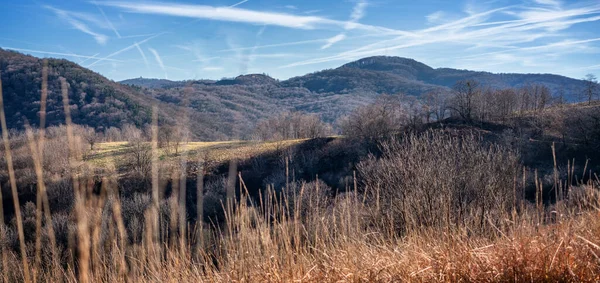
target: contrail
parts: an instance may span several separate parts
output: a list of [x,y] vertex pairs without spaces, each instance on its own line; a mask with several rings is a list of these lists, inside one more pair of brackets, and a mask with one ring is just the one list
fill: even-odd
[[108,18],[104,12],[97,3],[98,2],[94,1],[93,2],[100,12],[109,26],[114,32],[117,36],[118,38],[122,38],[121,36],[110,20]]
[[[43,54],[72,57],[76,58],[95,59],[98,54],[92,56],[82,55],[71,53],[64,53],[47,51],[18,48],[8,47],[2,46],[0,48],[4,49],[8,49],[17,51],[34,53]],[[107,58],[104,60],[118,62],[123,62],[122,60],[110,59]]]
[[79,61],[79,65],[81,65],[85,62],[91,59],[93,59],[98,58],[95,56],[97,56],[101,53],[97,53],[95,54],[89,58],[87,58],[84,60],[80,62]]
[[138,42],[135,43],[122,49],[115,52],[105,57],[98,60],[87,66],[86,67],[86,68],[90,68],[90,67],[95,65],[100,62],[108,59],[122,53],[131,49],[135,48],[137,44],[141,44],[146,42],[150,40],[163,34],[165,33],[163,32],[147,38],[142,41]]
[[146,56],[145,55],[145,54],[141,48],[140,47],[138,43],[136,41],[135,46],[139,52],[142,57],[147,68],[149,68],[149,63]]
[[153,54],[155,58],[155,59],[163,71],[165,75],[165,79],[168,79],[168,76],[166,71],[165,66],[157,51],[156,50],[152,48],[148,48]]
[[237,3],[230,6],[229,6],[230,8],[235,7],[244,3],[248,2],[250,0],[245,0],[241,1]]

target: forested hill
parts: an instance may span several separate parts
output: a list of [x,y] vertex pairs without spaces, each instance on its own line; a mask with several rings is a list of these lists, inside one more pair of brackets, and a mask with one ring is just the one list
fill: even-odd
[[[68,85],[69,100],[73,122],[77,124],[90,126],[100,131],[112,127],[120,128],[128,124],[141,128],[151,123],[151,109],[154,104],[159,106],[159,119],[161,124],[174,124],[177,119],[182,114],[181,107],[175,104],[166,103],[145,94],[136,87],[128,86],[114,82],[94,72],[67,60],[59,59],[47,59],[48,73],[47,126],[57,125],[65,123],[64,111],[62,99],[60,77],[65,78]],[[39,122],[39,117],[44,60],[19,53],[0,49],[0,73],[8,128],[22,130],[26,120],[35,127]],[[210,118],[201,113],[189,111],[190,117],[203,127],[192,127],[193,135],[205,139],[223,139],[228,138]]]
[[293,78],[283,82],[283,86],[302,86],[316,92],[334,92],[338,93],[349,92],[359,89],[391,94],[400,92],[411,95],[418,95],[435,88],[450,88],[458,81],[468,79],[478,81],[481,85],[499,89],[504,88],[516,88],[534,84],[544,85],[550,89],[553,94],[562,93],[567,101],[574,101],[578,99],[578,94],[585,88],[584,81],[557,75],[547,74],[500,74],[443,68],[435,69],[412,59],[397,57],[377,56],[363,59],[349,63],[335,69],[326,70]]
[[[140,126],[150,122],[151,116],[151,109],[137,91],[128,87],[111,81],[98,74],[67,60],[47,59],[48,75],[47,124],[51,125],[64,124],[65,119],[63,109],[60,78],[64,77],[69,87],[69,97],[73,122],[99,128],[115,126],[119,127],[127,123]],[[0,71],[3,87],[3,94],[8,125],[12,128],[22,128],[26,119],[33,125],[37,125],[39,118],[42,78],[43,60],[38,58],[0,49]]]
[[497,89],[522,87],[534,84],[543,85],[549,88],[553,95],[562,94],[567,101],[576,101],[585,85],[583,81],[553,74],[535,74],[495,73],[453,69],[449,68],[433,68],[415,60],[399,57],[375,56],[352,62],[337,68],[320,71],[296,77],[283,81],[278,81],[265,75],[254,74],[216,81],[207,80],[185,81],[172,81],[161,79],[153,79],[139,78],[122,81],[123,84],[132,85],[149,88],[162,88],[167,89],[191,84],[208,86],[255,85],[268,85],[280,88],[296,87],[305,89],[311,92],[325,94],[349,94],[358,92],[395,94],[400,93],[417,96],[432,90],[439,89],[447,90],[453,87],[457,81],[470,79],[477,81],[483,86],[487,86]]
[[[205,80],[174,81],[138,78],[117,83],[67,60],[48,59],[48,125],[64,124],[64,118],[59,77],[64,77],[68,83],[72,117],[75,123],[90,126],[99,130],[131,124],[141,128],[150,123],[152,104],[159,105],[159,119],[161,124],[172,124],[187,111],[193,136],[205,140],[219,140],[249,137],[257,122],[285,111],[299,111],[317,114],[326,122],[333,123],[357,107],[372,102],[380,93],[418,96],[433,90],[449,91],[456,81],[467,79],[478,80],[482,85],[496,88],[519,87],[531,84],[546,85],[554,95],[562,94],[567,100],[575,101],[584,88],[584,82],[562,76],[541,74],[497,74],[449,69],[435,69],[411,59],[395,57],[370,57],[347,64],[335,69],[321,71],[283,81],[277,80],[263,74],[251,74],[217,81]],[[5,106],[9,128],[22,129],[26,120],[35,126],[39,120],[43,60],[35,57],[0,49],[0,72],[3,85]]]

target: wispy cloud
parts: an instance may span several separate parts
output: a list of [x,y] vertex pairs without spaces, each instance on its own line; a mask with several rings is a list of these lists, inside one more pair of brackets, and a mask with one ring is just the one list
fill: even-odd
[[[108,40],[108,36],[103,34],[92,31],[87,25],[76,18],[76,17],[81,18],[82,14],[78,14],[72,13],[68,11],[55,8],[51,6],[46,6],[44,7],[52,11],[60,18],[71,25],[74,28],[82,32],[93,36],[96,41],[100,44],[104,45]],[[89,21],[94,21],[94,19],[90,17],[85,19]]]
[[149,68],[149,63],[145,54],[137,42],[133,44],[135,45],[135,46],[143,60],[147,68]]
[[102,15],[107,24],[113,31],[118,38],[122,38],[120,34],[113,24],[108,18],[102,8],[98,5],[96,1],[93,1],[93,2]]
[[215,57],[198,58],[200,59],[193,60],[193,62],[209,62],[213,60],[221,58],[222,57],[217,56],[213,56]]
[[210,66],[208,66],[201,69],[204,71],[213,72],[217,71],[221,71],[225,69],[222,67]]
[[250,0],[243,0],[230,6],[228,7],[235,7],[245,3],[249,1]]
[[[589,5],[571,8],[564,7],[549,9],[545,9],[534,6],[507,6],[476,13],[474,8],[464,17],[455,20],[449,21],[421,30],[412,31],[412,35],[404,35],[365,45],[361,47],[339,53],[334,55],[295,62],[282,67],[287,68],[336,61],[345,61],[375,55],[387,53],[418,46],[447,44],[460,45],[464,48],[479,46],[483,43],[488,46],[487,50],[496,46],[503,49],[510,49],[501,53],[508,53],[525,51],[518,45],[544,39],[556,43],[556,38],[564,38],[565,34],[558,33],[579,23],[600,21],[600,5]],[[500,15],[512,17],[512,19],[494,22],[488,20]],[[579,42],[583,45],[591,43],[585,40],[571,39]]]
[[128,46],[112,53],[102,58],[101,58],[89,65],[88,65],[84,67],[89,68],[95,65],[100,62],[105,61],[109,59],[122,53],[132,49],[139,45],[144,43],[165,33],[160,33],[149,37],[139,42],[135,42],[135,43]]
[[232,7],[217,7],[201,5],[168,4],[158,3],[144,3],[122,2],[106,2],[102,4],[122,8],[131,12],[177,16],[224,21],[250,23],[255,24],[280,26],[292,28],[312,29],[318,24],[327,21],[319,17],[305,16],[299,16],[283,13],[265,12],[249,10]]
[[326,42],[330,39],[328,38],[323,38],[325,39],[320,39],[306,40],[290,42],[280,43],[275,44],[261,45],[250,47],[235,47],[231,46],[227,49],[219,50],[219,52],[225,52],[250,50],[255,49],[272,48],[279,47],[292,46],[308,44],[321,43]]
[[[5,46],[0,47],[0,48],[4,49],[17,51],[21,52],[38,54],[49,55],[62,56],[76,58],[91,59],[95,59],[98,54],[93,55],[91,56],[72,53],[55,52],[51,51],[37,50],[18,48],[11,47]],[[121,60],[111,59],[106,59],[107,61],[122,62]]]
[[430,14],[426,16],[428,23],[434,24],[438,24],[446,17],[446,13],[443,11],[437,11],[435,12]]
[[129,12],[147,14],[166,15],[210,20],[234,22],[262,25],[268,25],[299,29],[306,29],[329,28],[333,27],[342,28],[349,24],[354,28],[374,32],[379,32],[399,35],[407,32],[383,27],[360,24],[350,22],[333,20],[326,18],[314,16],[297,15],[288,13],[283,13],[260,11],[245,9],[234,7],[218,7],[203,5],[191,5],[167,3],[110,2],[103,2],[98,4],[124,9]]
[[100,53],[97,53],[88,58],[86,58],[83,60],[77,63],[80,65],[81,65],[89,60],[97,58],[98,55],[100,55]]
[[557,0],[533,0],[537,3],[543,5],[550,6],[556,8],[560,8],[562,4],[562,2]]
[[152,48],[148,48],[148,49],[154,56],[156,61],[164,73],[165,77],[165,79],[168,79],[168,77],[166,69],[164,64],[159,54],[156,50]]
[[360,0],[355,6],[350,16],[350,20],[346,23],[346,29],[349,30],[356,28],[356,23],[360,20],[365,16],[365,10],[368,5],[368,3],[364,0]]
[[321,47],[321,49],[325,49],[329,48],[335,44],[336,43],[341,41],[345,39],[346,37],[345,33],[342,33],[328,39],[327,40],[326,44]]
[[[360,0],[354,7],[349,20],[344,27],[346,31],[352,30],[356,28],[359,20],[363,18],[365,14],[365,10],[368,4],[365,0]],[[341,33],[328,39],[325,45],[322,46],[321,49],[327,49],[334,45],[334,44],[344,40],[347,37],[345,32]]]

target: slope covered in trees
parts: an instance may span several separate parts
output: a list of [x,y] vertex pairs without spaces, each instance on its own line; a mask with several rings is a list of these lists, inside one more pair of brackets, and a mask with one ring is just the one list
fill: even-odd
[[303,86],[315,92],[351,92],[358,89],[375,92],[392,94],[400,92],[410,95],[419,95],[437,88],[451,88],[457,81],[466,80],[475,80],[486,86],[497,89],[504,88],[516,88],[538,83],[547,87],[556,95],[562,94],[569,101],[574,101],[578,99],[579,94],[585,87],[584,81],[551,74],[500,74],[443,68],[435,69],[412,59],[397,57],[376,56],[363,59],[343,65],[339,68],[317,72],[285,81],[282,85],[291,86]]
[[[478,82],[482,87],[497,88],[518,88],[533,85],[546,86],[552,96],[560,96],[569,101],[575,101],[583,93],[586,85],[584,81],[554,75],[498,74],[448,69],[435,69],[411,59],[395,57],[370,57],[353,62],[332,70],[326,70],[283,81],[279,81],[263,74],[252,74],[216,81],[204,80],[174,81],[138,78],[116,83],[100,75],[66,60],[48,59],[48,98],[47,125],[56,125],[64,123],[60,78],[66,78],[74,123],[92,127],[99,131],[105,131],[111,127],[122,128],[128,124],[142,129],[150,123],[152,105],[158,105],[160,124],[177,124],[187,112],[192,136],[204,140],[217,140],[249,138],[258,123],[285,112],[303,112],[315,115],[325,122],[334,123],[357,107],[371,103],[381,94],[401,94],[426,99],[433,93],[450,93],[457,81],[469,79]],[[44,60],[14,52],[0,50],[0,71],[2,80],[9,128],[22,129],[26,120],[35,126],[39,120],[40,105]]]
[[[46,126],[65,124],[60,78],[64,78],[68,87],[68,93],[72,119],[74,123],[91,127],[101,132],[105,132],[111,128],[124,128],[128,125],[132,125],[138,128],[143,128],[151,123],[152,111],[152,105],[158,105],[159,124],[175,124],[183,112],[180,104],[166,103],[148,96],[140,91],[139,87],[128,86],[114,82],[96,73],[67,60],[52,59],[44,60],[15,52],[0,49],[0,73],[8,127],[17,130],[23,130],[26,121],[35,127],[39,122],[44,66],[47,66],[47,97]],[[219,124],[206,114],[194,111],[188,111],[190,120],[195,121],[191,126],[192,135],[199,138],[208,139],[226,139],[229,135],[223,131]]]

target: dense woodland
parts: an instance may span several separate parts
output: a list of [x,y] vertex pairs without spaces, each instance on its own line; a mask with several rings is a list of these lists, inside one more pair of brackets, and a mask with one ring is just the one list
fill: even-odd
[[[0,150],[1,220],[0,239],[3,281],[37,279],[115,281],[138,280],[206,280],[291,281],[312,273],[312,281],[342,279],[345,267],[358,270],[352,277],[359,280],[478,281],[594,281],[600,274],[597,262],[599,189],[600,151],[600,88],[594,75],[577,81],[555,76],[497,75],[431,68],[412,60],[381,57],[361,60],[336,69],[279,82],[264,75],[251,75],[220,81],[154,82],[151,87],[117,84],[64,60],[42,60],[1,50],[0,65],[5,123],[2,129],[4,145]],[[241,139],[275,143],[275,149],[246,157],[241,155],[225,160],[185,151],[186,143],[196,140]],[[124,157],[102,166],[91,162],[101,143],[123,142]],[[402,86],[389,88],[381,81],[362,83],[371,76]],[[487,250],[485,260],[475,256],[475,249]],[[424,82],[454,80],[437,86]],[[358,266],[368,261],[372,269]]]

